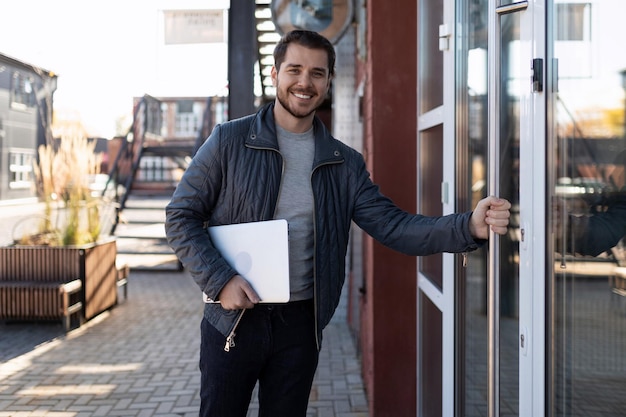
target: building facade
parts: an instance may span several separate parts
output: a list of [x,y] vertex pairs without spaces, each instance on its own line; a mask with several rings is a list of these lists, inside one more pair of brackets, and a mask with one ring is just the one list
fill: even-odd
[[0,201],[37,197],[33,187],[34,183],[33,163],[36,159],[38,146],[47,143],[51,138],[50,130],[52,119],[52,99],[56,86],[56,76],[51,72],[26,63],[0,53]]

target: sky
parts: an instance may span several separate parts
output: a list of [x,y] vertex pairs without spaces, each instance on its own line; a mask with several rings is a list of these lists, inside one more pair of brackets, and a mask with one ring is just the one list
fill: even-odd
[[163,12],[171,10],[228,9],[230,0],[110,0],[106,1],[84,0],[20,0],[0,2],[0,53],[55,73],[59,77],[54,99],[55,113],[64,117],[79,118],[90,136],[112,138],[116,133],[116,122],[123,117],[131,119],[133,98],[145,95],[173,97],[225,95],[227,83],[227,42],[198,44],[164,45]]

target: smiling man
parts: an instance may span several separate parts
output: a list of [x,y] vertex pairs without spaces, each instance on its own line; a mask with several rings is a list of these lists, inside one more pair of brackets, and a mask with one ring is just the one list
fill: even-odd
[[[473,212],[437,217],[429,217],[404,211],[383,195],[371,180],[362,155],[333,137],[315,114],[328,92],[334,74],[335,52],[331,42],[314,32],[297,30],[284,35],[275,49],[272,79],[277,90],[276,100],[252,115],[217,126],[191,162],[166,209],[166,230],[168,242],[207,298],[218,301],[206,304],[201,325],[200,369],[201,373],[201,416],[245,417],[255,385],[259,382],[259,417],[304,417],[322,343],[322,331],[329,322],[339,302],[345,275],[345,260],[352,221],[382,244],[403,253],[416,256],[445,252],[462,252],[475,249],[489,237],[489,229],[504,235],[508,225],[510,202],[494,197],[487,197],[479,202]],[[223,259],[211,241],[205,226],[269,220],[286,219],[289,226],[289,264],[290,300],[282,304],[264,304],[249,283]]]

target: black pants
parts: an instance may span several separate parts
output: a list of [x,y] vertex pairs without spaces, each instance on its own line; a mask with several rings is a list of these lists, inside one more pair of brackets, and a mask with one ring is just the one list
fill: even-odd
[[201,402],[200,417],[246,417],[254,386],[259,382],[259,417],[305,417],[311,388],[318,362],[319,354],[315,339],[315,327],[313,302],[309,300],[284,304],[260,304],[245,312],[236,330],[235,344],[228,352],[224,351],[225,337],[203,319],[201,326],[201,346],[200,359],[201,381]]

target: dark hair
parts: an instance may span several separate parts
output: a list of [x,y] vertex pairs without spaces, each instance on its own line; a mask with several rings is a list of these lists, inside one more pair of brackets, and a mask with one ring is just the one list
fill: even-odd
[[275,47],[273,55],[276,69],[279,69],[285,57],[288,45],[293,43],[312,49],[322,49],[327,52],[328,62],[329,76],[333,76],[335,72],[335,58],[336,60],[335,50],[331,42],[317,32],[304,30],[294,30],[283,35]]

